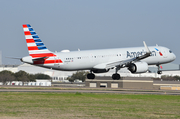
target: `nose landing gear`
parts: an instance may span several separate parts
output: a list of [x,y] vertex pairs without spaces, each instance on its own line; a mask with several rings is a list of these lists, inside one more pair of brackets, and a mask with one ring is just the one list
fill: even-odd
[[158,74],[162,74],[162,71],[160,71],[160,65],[159,64],[155,66],[159,67],[158,68],[157,74],[158,72]]

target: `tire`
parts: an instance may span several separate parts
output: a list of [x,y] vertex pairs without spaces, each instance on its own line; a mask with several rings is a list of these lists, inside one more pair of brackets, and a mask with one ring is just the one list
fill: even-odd
[[119,80],[120,79],[120,75],[117,73],[115,74],[113,74],[112,77],[113,80]]
[[162,71],[157,71],[158,74],[162,74]]
[[95,77],[96,76],[92,73],[88,73],[90,74],[87,74],[87,78],[90,79],[94,79]]

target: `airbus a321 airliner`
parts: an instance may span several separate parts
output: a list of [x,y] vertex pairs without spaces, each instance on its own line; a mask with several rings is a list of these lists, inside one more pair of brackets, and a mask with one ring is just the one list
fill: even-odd
[[[147,47],[146,43],[144,41],[144,47],[121,48],[113,49],[90,50],[80,51],[72,51],[64,50],[60,52],[53,52],[49,51],[42,41],[33,29],[29,24],[24,24],[23,27],[24,32],[27,45],[29,53],[29,56],[28,56],[21,58],[21,61],[29,64],[52,69],[64,71],[89,70],[90,70],[90,72],[87,76],[88,79],[94,79],[95,77],[94,73],[103,73],[107,72],[111,69],[115,69],[115,73],[112,75],[112,79],[116,80],[120,79],[120,74],[119,76],[118,71],[122,68],[126,68],[132,73],[143,73],[147,72],[148,68],[148,65],[156,65],[159,67],[160,64],[168,63],[174,61],[176,58],[175,54],[169,49],[165,47],[159,46],[155,46]],[[158,70],[158,74],[162,74],[160,70]]]

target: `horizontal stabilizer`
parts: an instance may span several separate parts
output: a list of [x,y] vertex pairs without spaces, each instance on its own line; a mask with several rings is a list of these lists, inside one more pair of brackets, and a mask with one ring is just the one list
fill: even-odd
[[16,59],[20,60],[22,58],[16,57],[7,57],[5,58]]
[[41,57],[39,58],[34,58],[32,59],[33,61],[42,60],[49,58],[50,57]]

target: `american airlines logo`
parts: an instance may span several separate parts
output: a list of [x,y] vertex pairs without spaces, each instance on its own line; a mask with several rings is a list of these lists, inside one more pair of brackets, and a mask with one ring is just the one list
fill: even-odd
[[163,55],[156,47],[155,50],[159,52],[160,56],[164,56]]
[[[147,53],[143,50],[141,51],[135,52],[131,52],[127,51],[127,58],[129,58],[138,57],[143,55]],[[155,51],[151,51],[151,56],[156,56],[156,52]]]

